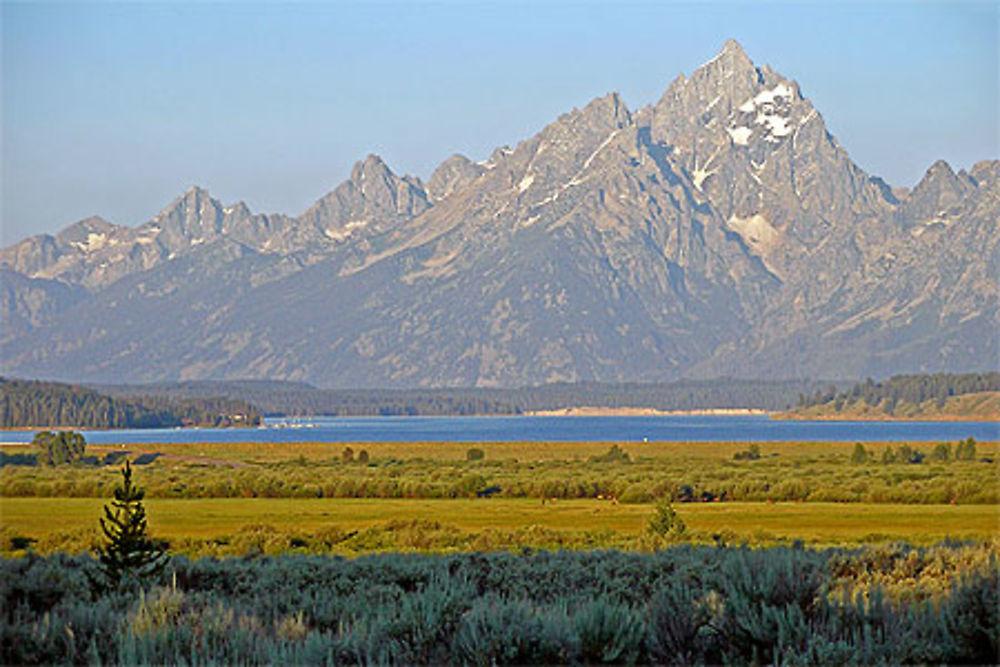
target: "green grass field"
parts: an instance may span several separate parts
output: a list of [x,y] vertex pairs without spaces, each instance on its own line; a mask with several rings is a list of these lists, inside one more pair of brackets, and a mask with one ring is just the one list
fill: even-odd
[[[182,457],[200,458],[238,463],[287,461],[302,458],[308,461],[324,461],[339,458],[345,447],[351,447],[354,451],[367,450],[373,459],[393,458],[402,460],[425,459],[444,461],[463,461],[469,448],[482,449],[489,460],[548,461],[570,461],[605,454],[612,442],[487,442],[483,443],[421,442],[332,443],[327,442],[281,443],[245,443],[130,444],[125,446],[88,445],[88,453],[106,453],[124,448],[137,454],[157,452]],[[730,459],[737,452],[747,448],[748,442],[630,442],[618,443],[622,450],[636,458],[685,460]],[[805,459],[825,459],[851,455],[855,442],[801,442],[758,443],[765,454]],[[978,446],[983,454],[995,456],[999,450],[997,443],[980,442]],[[874,449],[903,443],[896,443],[868,443]],[[928,449],[933,443],[911,442],[912,446]],[[23,449],[11,447],[10,452]]]
[[[173,543],[224,540],[262,525],[287,537],[356,531],[397,532],[399,522],[427,522],[415,531],[433,532],[447,544],[447,533],[460,534],[454,548],[467,548],[487,533],[523,534],[528,529],[557,532],[556,543],[581,548],[633,544],[644,531],[658,497],[671,498],[693,541],[710,542],[720,534],[725,541],[764,544],[797,539],[818,546],[897,541],[928,545],[948,538],[989,540],[1000,533],[1000,506],[995,502],[998,464],[975,461],[930,461],[917,465],[878,462],[882,452],[901,443],[869,443],[873,461],[863,464],[851,463],[855,443],[790,442],[760,444],[760,460],[733,460],[748,443],[631,443],[620,445],[630,460],[602,462],[610,443],[513,443],[223,443],[127,445],[130,457],[158,453],[153,464],[136,466],[136,481],[148,491],[146,500],[152,533]],[[101,508],[120,478],[117,465],[103,466],[6,466],[0,469],[0,550],[8,550],[12,536],[30,537],[51,548],[78,548],[96,535]],[[690,485],[694,499],[728,497],[728,502],[680,502],[681,485]],[[348,445],[356,453],[366,449],[371,463],[343,462],[342,455]],[[978,443],[978,457],[997,457],[997,443]],[[503,492],[490,499],[475,499],[476,491],[493,484]],[[466,462],[467,451],[474,447],[485,451],[484,461]],[[121,447],[89,446],[88,454],[102,455]],[[910,443],[928,453],[934,444]],[[597,498],[617,495],[620,503]],[[517,544],[519,536],[498,544]]]
[[[631,536],[640,535],[653,511],[652,505],[613,505],[605,501],[577,500],[543,504],[533,499],[404,500],[388,499],[200,499],[194,500],[150,499],[147,503],[152,533],[163,538],[212,538],[231,534],[248,525],[261,524],[308,533],[335,526],[345,530],[366,528],[397,519],[437,521],[465,532],[480,532],[488,529],[513,530],[534,526],[560,531],[612,531]],[[739,540],[764,536],[802,540],[817,544],[842,544],[878,540],[897,540],[927,544],[950,538],[986,540],[1000,532],[1000,507],[980,506],[798,503],[699,503],[676,505],[677,512],[693,532],[708,534],[728,531]],[[60,498],[10,498],[0,501],[1,522],[10,533],[37,538],[96,525],[104,502],[100,499]]]

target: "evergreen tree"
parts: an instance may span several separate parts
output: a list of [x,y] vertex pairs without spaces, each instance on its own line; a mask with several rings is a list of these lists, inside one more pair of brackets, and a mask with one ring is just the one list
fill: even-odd
[[685,534],[686,530],[686,525],[673,508],[669,498],[665,497],[656,505],[655,514],[650,519],[647,525],[647,532],[654,535],[671,538],[679,538]]
[[976,442],[972,437],[959,442],[956,447],[955,454],[955,460],[973,461],[976,457]]
[[932,460],[942,462],[947,462],[951,460],[952,452],[950,443],[939,443],[932,452],[931,456]]
[[36,434],[33,439],[32,444],[39,447],[38,461],[43,464],[52,466],[77,462],[84,456],[86,443],[85,438],[79,433],[71,431],[63,431],[57,432],[43,431]]
[[114,499],[104,507],[104,516],[100,520],[101,527],[108,543],[98,551],[100,582],[106,588],[117,588],[129,583],[139,583],[158,573],[166,564],[166,555],[163,549],[148,537],[146,512],[142,502],[145,491],[133,484],[131,467],[127,459],[122,472],[123,479],[121,485],[114,490]]

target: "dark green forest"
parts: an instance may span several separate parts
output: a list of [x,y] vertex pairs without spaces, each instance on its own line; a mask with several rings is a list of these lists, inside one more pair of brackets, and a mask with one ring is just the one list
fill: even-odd
[[865,382],[856,384],[849,389],[840,392],[833,386],[808,394],[804,393],[799,396],[797,407],[803,408],[829,404],[839,411],[846,405],[863,402],[871,406],[883,404],[886,411],[891,413],[896,404],[903,402],[916,405],[933,399],[940,408],[949,397],[981,392],[1000,391],[1000,372],[953,374],[948,373],[896,375],[885,381],[877,382],[869,378]]
[[302,383],[259,381],[161,383],[146,385],[103,385],[94,387],[115,397],[142,393],[181,397],[222,396],[251,403],[268,416],[288,416],[513,415],[542,410],[555,410],[573,406],[650,408],[661,410],[689,410],[719,408],[749,408],[779,410],[791,407],[799,395],[823,390],[831,383],[806,380],[748,380],[725,378],[712,380],[684,380],[668,383],[562,383],[510,389],[473,388],[324,390]]
[[207,426],[218,427],[258,425],[261,419],[259,411],[247,402],[228,398],[156,396],[112,397],[89,388],[59,383],[0,378],[0,428],[58,427],[91,428],[162,428],[184,426]]

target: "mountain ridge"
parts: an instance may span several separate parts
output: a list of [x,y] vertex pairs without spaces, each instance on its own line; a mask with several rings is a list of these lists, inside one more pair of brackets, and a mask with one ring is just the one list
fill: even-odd
[[[0,264],[22,278],[4,283],[3,320],[19,323],[2,341],[4,372],[85,381],[271,378],[308,381],[324,386],[517,386],[562,381],[654,381],[689,376],[832,377],[909,371],[968,370],[996,358],[997,288],[1000,162],[986,161],[958,174],[940,160],[912,190],[894,189],[855,165],[796,82],[753,62],[733,40],[690,76],[678,76],[655,103],[633,111],[613,92],[558,117],[536,134],[477,163],[457,154],[444,161],[427,180],[397,175],[375,154],[357,162],[347,179],[298,216],[253,214],[243,202],[225,205],[193,186],[148,222],[131,229],[90,217],[55,236],[41,235],[0,250]],[[32,299],[19,298],[32,279]],[[59,284],[77,290],[68,299]]]

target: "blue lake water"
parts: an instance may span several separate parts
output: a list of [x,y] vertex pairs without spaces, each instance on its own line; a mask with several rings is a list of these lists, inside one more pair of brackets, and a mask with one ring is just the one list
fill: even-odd
[[[415,442],[562,441],[771,441],[944,441],[973,437],[981,441],[1000,440],[1000,424],[991,422],[951,422],[793,421],[771,420],[764,416],[653,416],[631,417],[403,417],[268,419],[264,427],[243,429],[153,429],[86,432],[87,441],[94,444],[208,442]],[[35,433],[22,431],[0,432],[1,442],[30,442]]]

